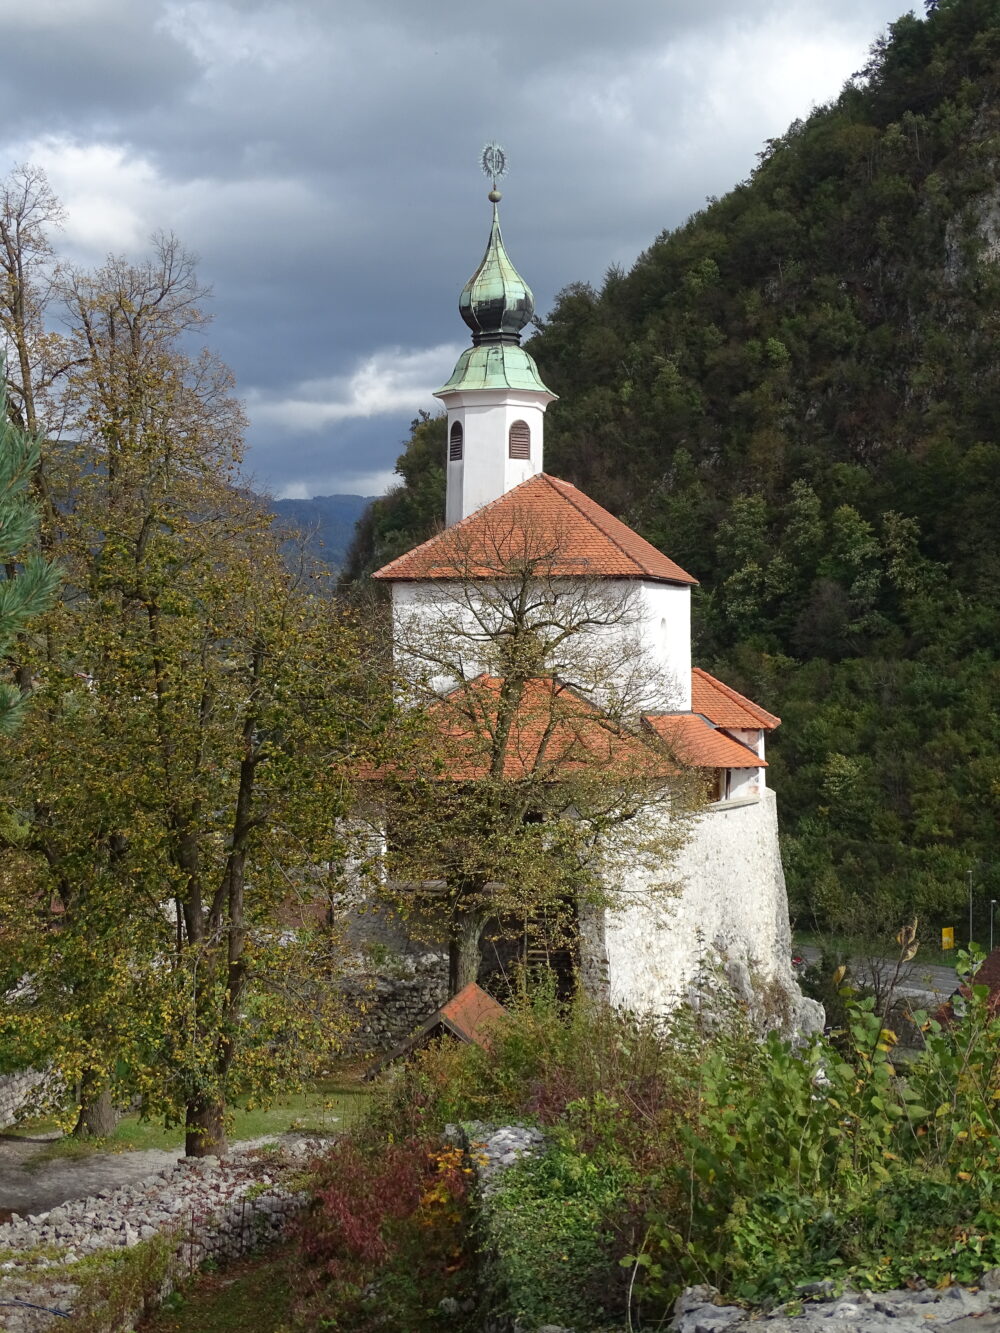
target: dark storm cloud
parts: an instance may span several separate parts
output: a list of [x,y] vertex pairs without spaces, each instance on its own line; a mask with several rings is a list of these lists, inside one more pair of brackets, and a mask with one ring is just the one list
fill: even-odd
[[293,3],[192,0],[37,0],[28,15],[7,23],[6,39],[19,56],[7,90],[6,157],[40,160],[71,210],[66,242],[78,259],[95,260],[108,248],[136,250],[152,228],[173,228],[202,258],[202,274],[216,288],[214,342],[236,370],[251,413],[251,467],[263,483],[304,492],[372,488],[385,482],[409,418],[446,376],[463,335],[454,300],[485,244],[489,216],[474,161],[482,141],[497,136],[513,160],[502,213],[509,248],[545,311],[558,288],[575,279],[599,281],[609,263],[629,263],[657,234],[748,173],[762,140],[837,91],[896,8],[892,0],[799,0],[796,5],[718,0],[627,0],[612,7],[594,0],[511,0],[501,12],[448,0],[298,0]]
[[200,65],[185,45],[157,27],[157,7],[128,0],[31,0],[27,3],[0,3],[3,20],[3,76],[0,82],[0,116],[7,135],[36,131],[40,122],[50,128],[75,129],[81,117],[87,122],[102,118],[111,126],[164,100],[174,100],[180,90],[200,77]]

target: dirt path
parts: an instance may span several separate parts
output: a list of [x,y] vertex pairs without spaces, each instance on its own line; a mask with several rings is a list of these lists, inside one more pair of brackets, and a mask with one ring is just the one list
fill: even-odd
[[82,1158],[55,1158],[31,1167],[32,1161],[49,1146],[56,1136],[46,1136],[35,1139],[0,1134],[0,1222],[8,1212],[16,1212],[23,1216],[43,1212],[70,1200],[94,1195],[100,1191],[132,1183],[166,1168],[175,1166],[182,1151],[181,1145],[172,1150],[150,1150],[115,1153],[98,1153]]

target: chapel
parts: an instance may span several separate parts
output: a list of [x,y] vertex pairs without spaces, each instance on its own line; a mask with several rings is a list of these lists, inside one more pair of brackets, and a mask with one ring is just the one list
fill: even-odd
[[[385,565],[373,576],[390,587],[398,652],[405,651],[406,627],[452,614],[472,582],[487,591],[497,573],[497,553],[548,552],[544,576],[563,587],[599,587],[612,604],[630,607],[628,634],[651,669],[635,723],[655,733],[674,756],[702,773],[709,797],[673,871],[679,889],[668,895],[653,893],[655,874],[637,866],[623,906],[580,919],[586,982],[619,1006],[664,1013],[699,985],[706,957],[727,972],[737,991],[757,983],[786,992],[793,1007],[798,997],[791,974],[788,910],[778,842],[775,797],[766,782],[766,738],[780,718],[691,662],[691,591],[697,579],[572,484],[546,473],[544,466],[545,409],[556,399],[520,339],[535,310],[531,291],[510,260],[502,237],[494,182],[491,226],[484,256],[460,294],[459,311],[472,336],[447,382],[435,393],[447,410],[445,526],[438,534]],[[459,666],[436,683],[443,699],[463,678],[488,691],[496,684],[470,646]],[[601,709],[602,692],[618,688],[611,678],[588,689],[587,707]],[[612,616],[592,632],[606,637],[625,632]]]

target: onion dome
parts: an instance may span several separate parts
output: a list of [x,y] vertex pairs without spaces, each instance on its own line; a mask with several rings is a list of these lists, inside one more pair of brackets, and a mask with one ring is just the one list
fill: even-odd
[[459,300],[459,310],[464,321],[472,331],[474,345],[485,343],[519,343],[521,331],[530,321],[534,312],[534,302],[532,292],[512,264],[505,250],[500,229],[497,206],[501,194],[495,189],[489,193],[493,206],[493,219],[489,241],[482,261],[462,291]]

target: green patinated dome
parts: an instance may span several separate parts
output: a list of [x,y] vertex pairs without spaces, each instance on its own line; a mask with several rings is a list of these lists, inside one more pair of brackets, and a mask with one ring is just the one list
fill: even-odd
[[533,358],[519,345],[497,342],[492,344],[473,346],[462,353],[448,382],[437,393],[443,393],[463,389],[498,389],[537,390],[549,392],[541,380]]
[[494,202],[493,219],[489,241],[482,261],[462,291],[459,300],[459,308],[462,318],[472,331],[475,345],[500,339],[518,344],[521,331],[531,320],[534,310],[533,293],[513,266],[504,248],[497,209]]
[[459,390],[502,389],[540,391],[554,397],[543,382],[533,359],[520,345],[520,334],[534,313],[533,294],[514,267],[504,249],[496,206],[499,193],[494,190],[489,196],[494,205],[492,226],[486,252],[476,271],[462,291],[459,302],[460,314],[473,333],[473,346],[462,353],[448,382],[436,394],[442,394]]

